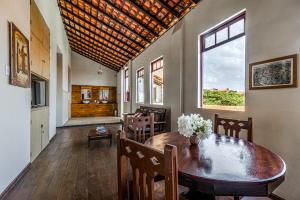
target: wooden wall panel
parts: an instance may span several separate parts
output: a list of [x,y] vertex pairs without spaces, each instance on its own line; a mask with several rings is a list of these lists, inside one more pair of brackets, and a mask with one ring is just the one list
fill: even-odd
[[[72,95],[71,116],[74,117],[86,117],[107,116],[114,116],[115,110],[117,110],[116,87],[100,86],[75,85],[72,85]],[[103,89],[108,89],[109,91],[109,103],[105,104],[101,103],[92,103],[96,100],[99,100],[99,91]],[[82,102],[81,93],[81,89],[91,89],[92,91],[92,96],[91,103],[89,104],[83,104]]]

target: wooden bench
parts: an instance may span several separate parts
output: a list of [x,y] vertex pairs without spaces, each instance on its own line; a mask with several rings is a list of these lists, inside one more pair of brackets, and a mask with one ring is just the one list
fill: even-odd
[[[139,114],[143,116],[150,116],[151,113],[155,114],[154,115],[154,132],[159,133],[166,132],[167,118],[167,109],[165,108],[161,108],[146,106],[140,106],[140,108],[136,109],[137,110],[133,113],[124,113],[124,115],[131,116],[139,115]],[[124,127],[124,120],[121,120],[121,123]],[[146,131],[149,132],[149,130]]]

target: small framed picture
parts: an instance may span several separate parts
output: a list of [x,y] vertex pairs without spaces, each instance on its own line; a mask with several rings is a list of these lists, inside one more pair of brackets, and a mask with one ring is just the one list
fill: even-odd
[[10,33],[10,63],[11,67],[10,80],[10,84],[17,86],[26,88],[30,87],[30,73],[29,52],[29,42],[28,40],[20,30],[11,22],[9,23]]
[[253,63],[249,65],[249,89],[252,90],[261,89],[284,88],[290,88],[297,87],[297,77],[298,55],[296,54],[292,55],[273,59],[259,62]]

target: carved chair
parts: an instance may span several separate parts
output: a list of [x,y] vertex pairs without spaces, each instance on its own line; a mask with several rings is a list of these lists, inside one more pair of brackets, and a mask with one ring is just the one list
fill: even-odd
[[[248,121],[237,120],[235,119],[219,118],[219,114],[215,114],[214,127],[214,133],[220,134],[219,133],[219,126],[222,126],[225,132],[225,135],[238,138],[240,137],[240,133],[242,130],[243,129],[247,131],[247,140],[251,142],[253,142],[252,127],[252,118],[248,118]],[[241,198],[236,196],[235,195],[234,200],[238,200]],[[219,199],[225,198],[223,197],[219,197]]]
[[118,199],[121,200],[129,199],[128,172],[128,164],[130,163],[132,170],[132,178],[133,182],[132,187],[133,200],[149,200],[156,199],[157,195],[161,198],[161,190],[157,191],[154,182],[154,178],[159,174],[165,176],[164,192],[163,199],[168,200],[179,200],[178,191],[178,174],[177,151],[177,147],[170,145],[166,145],[163,153],[132,140],[125,138],[123,131],[118,135],[117,144],[117,155],[118,177]]
[[248,118],[248,121],[245,121],[233,119],[219,118],[219,114],[215,114],[214,127],[214,132],[218,134],[219,134],[219,126],[222,126],[225,132],[225,135],[238,138],[240,137],[240,133],[243,129],[247,131],[247,140],[251,142],[253,142],[252,127],[252,118]]
[[167,121],[168,121],[167,117],[167,113],[168,109],[164,108],[160,108],[145,106],[140,106],[140,108],[137,108],[135,112],[133,113],[124,113],[123,115],[123,119],[120,120],[122,127],[123,128],[125,124],[125,115],[129,116],[133,116],[137,117],[142,116],[150,116],[151,113],[155,114],[154,115],[154,130],[156,133],[160,133],[168,131],[167,128]]
[[154,136],[154,114],[150,114],[150,116],[138,116],[124,115],[124,130],[126,134],[126,137],[134,140],[141,143],[144,143],[147,138]]

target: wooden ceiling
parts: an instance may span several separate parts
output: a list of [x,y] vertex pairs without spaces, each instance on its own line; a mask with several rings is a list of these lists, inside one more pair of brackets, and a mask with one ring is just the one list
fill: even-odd
[[111,69],[118,71],[130,60],[134,58],[142,52],[152,43],[170,28],[197,4],[201,0],[58,0],[58,4],[70,45],[72,50]]

